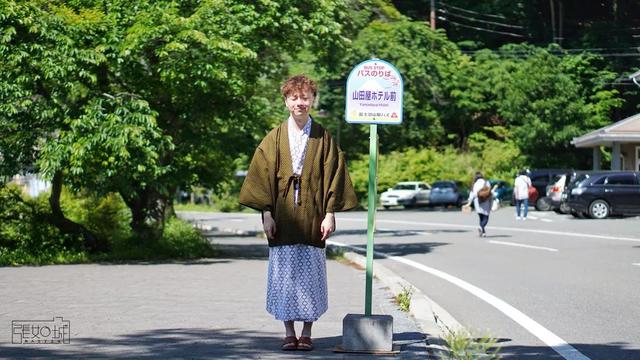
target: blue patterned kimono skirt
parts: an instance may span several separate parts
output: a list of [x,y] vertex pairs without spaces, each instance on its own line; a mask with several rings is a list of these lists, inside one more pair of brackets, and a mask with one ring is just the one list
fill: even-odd
[[300,244],[271,247],[269,249],[268,283],[267,296],[267,311],[278,320],[285,321],[297,321],[312,322],[317,320],[328,309],[328,299],[325,249]]

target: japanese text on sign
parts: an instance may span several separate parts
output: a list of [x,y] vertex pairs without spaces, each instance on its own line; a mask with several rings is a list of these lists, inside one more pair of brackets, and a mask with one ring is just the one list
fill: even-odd
[[384,60],[375,59],[365,61],[357,65],[351,72],[347,81],[347,90],[345,114],[347,123],[398,124],[402,122],[403,85],[401,76],[394,66]]

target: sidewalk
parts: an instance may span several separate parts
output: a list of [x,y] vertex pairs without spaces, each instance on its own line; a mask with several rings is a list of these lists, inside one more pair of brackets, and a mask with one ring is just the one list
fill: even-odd
[[[120,265],[96,264],[9,268],[0,268],[0,286],[3,290],[0,329],[0,358],[48,358],[55,357],[69,359],[103,358],[170,359],[266,359],[299,358],[322,359],[364,358],[387,359],[425,359],[427,355],[424,337],[411,317],[397,309],[388,290],[378,281],[374,281],[373,312],[377,314],[391,314],[394,318],[394,344],[403,348],[397,356],[356,355],[332,352],[334,347],[341,344],[342,318],[348,313],[364,313],[364,271],[333,260],[327,261],[330,304],[328,312],[314,325],[313,336],[316,349],[311,352],[283,352],[279,349],[283,332],[283,324],[273,319],[265,310],[265,295],[267,264],[265,239],[233,236],[214,238],[223,252],[224,257],[191,262],[141,263]],[[11,344],[11,320],[45,320],[61,316],[70,321],[71,344],[47,345],[36,344],[22,345]]]

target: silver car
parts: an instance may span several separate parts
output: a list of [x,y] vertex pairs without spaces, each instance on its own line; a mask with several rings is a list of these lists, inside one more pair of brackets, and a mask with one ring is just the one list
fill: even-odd
[[382,206],[386,209],[392,206],[404,206],[405,208],[409,208],[421,205],[429,205],[430,185],[425,182],[415,181],[408,181],[406,182],[399,182],[394,187],[389,189],[381,194],[380,199]]

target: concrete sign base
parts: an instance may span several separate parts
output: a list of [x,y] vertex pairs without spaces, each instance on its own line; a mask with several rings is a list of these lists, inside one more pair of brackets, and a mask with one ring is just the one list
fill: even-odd
[[375,315],[347,314],[343,319],[343,343],[341,347],[343,351],[350,352],[389,352],[393,351],[393,317],[389,315]]

